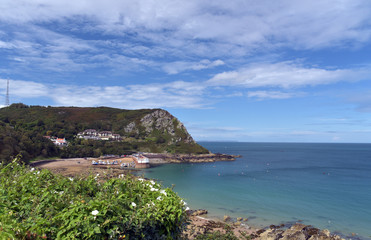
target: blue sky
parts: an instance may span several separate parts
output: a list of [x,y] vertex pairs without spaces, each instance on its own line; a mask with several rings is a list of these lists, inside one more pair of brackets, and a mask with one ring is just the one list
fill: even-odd
[[371,142],[371,2],[367,0],[304,0],[300,1],[278,0],[183,1],[171,0],[102,1],[94,0],[64,1],[59,0],[0,0],[0,91],[1,103],[5,103],[6,80],[10,80],[10,101],[34,105],[69,106],[107,106],[127,109],[150,108],[164,108],[181,120],[196,140],[229,141],[312,142]]

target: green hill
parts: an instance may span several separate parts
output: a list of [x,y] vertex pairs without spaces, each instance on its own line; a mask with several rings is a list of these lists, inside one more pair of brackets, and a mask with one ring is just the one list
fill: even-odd
[[[104,154],[126,154],[139,151],[148,152],[189,153],[208,153],[208,150],[197,144],[190,135],[182,123],[168,112],[160,109],[127,110],[104,107],[89,108],[71,107],[53,107],[29,106],[19,103],[0,109],[0,160],[7,162],[14,156],[21,152],[25,161],[38,157],[97,157]],[[77,134],[88,129],[93,129],[98,132],[108,131],[121,137],[121,141],[109,141],[77,138]],[[68,147],[59,148],[43,136],[53,136],[67,139]]]

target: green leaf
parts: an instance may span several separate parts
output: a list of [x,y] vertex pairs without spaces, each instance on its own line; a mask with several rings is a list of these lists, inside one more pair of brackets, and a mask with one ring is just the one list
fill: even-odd
[[99,227],[95,227],[94,230],[95,233],[100,234],[101,232]]

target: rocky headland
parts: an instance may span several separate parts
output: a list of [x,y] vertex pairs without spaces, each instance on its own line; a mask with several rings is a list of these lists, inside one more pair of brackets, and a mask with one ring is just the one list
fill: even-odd
[[143,155],[147,157],[149,160],[151,165],[161,164],[172,163],[201,163],[206,162],[227,161],[233,161],[242,156],[238,155],[232,155],[216,153],[202,154],[181,154],[159,153],[144,153]]

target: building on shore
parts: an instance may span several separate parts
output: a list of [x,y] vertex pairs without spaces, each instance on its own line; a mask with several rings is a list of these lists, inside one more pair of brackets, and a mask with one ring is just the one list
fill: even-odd
[[135,168],[148,168],[150,167],[149,160],[149,159],[141,154],[133,154],[132,156],[134,160],[136,165]]

